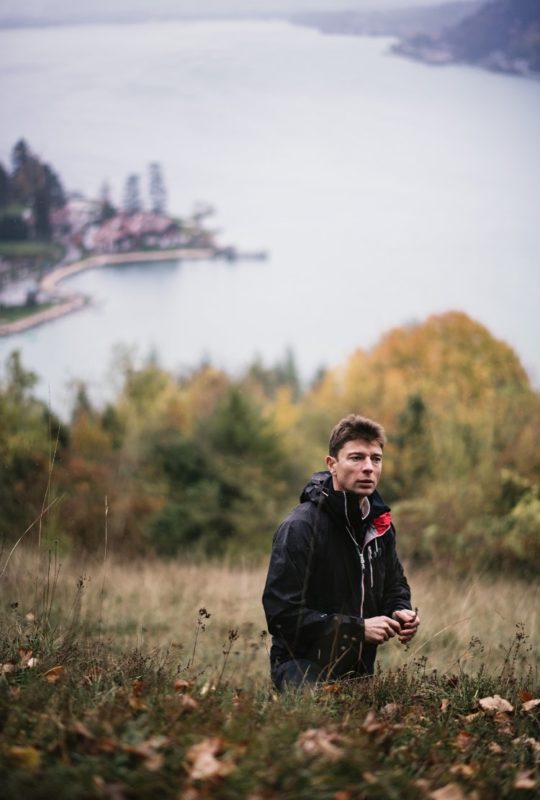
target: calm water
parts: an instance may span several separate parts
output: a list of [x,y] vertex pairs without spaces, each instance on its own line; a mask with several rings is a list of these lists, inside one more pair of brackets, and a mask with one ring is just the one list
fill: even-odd
[[114,391],[114,351],[119,347],[132,348],[141,358],[153,352],[170,369],[190,368],[205,358],[236,372],[258,355],[272,363],[291,346],[306,379],[321,365],[336,365],[357,347],[371,347],[387,329],[449,309],[463,309],[516,349],[536,386],[540,385],[539,316],[540,82],[497,75],[466,67],[430,68],[388,55],[388,40],[325,36],[280,22],[204,22],[62,28],[0,32],[0,105],[5,111],[0,132],[0,159],[6,164],[12,144],[23,135],[39,155],[59,170],[66,186],[96,197],[103,180],[111,182],[114,200],[120,201],[128,173],[144,173],[150,160],[162,162],[172,211],[188,213],[197,199],[215,204],[222,243],[271,251],[270,261],[232,266],[218,263],[111,267],[77,276],[71,285],[92,295],[96,303],[87,310],[18,336],[0,340],[0,361],[14,348],[22,349],[24,363],[41,375],[40,391],[59,411],[68,408],[70,379],[84,379],[97,399]]

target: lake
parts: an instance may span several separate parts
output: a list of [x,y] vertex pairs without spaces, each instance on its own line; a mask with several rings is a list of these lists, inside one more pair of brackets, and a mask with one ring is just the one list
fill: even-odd
[[0,30],[0,104],[4,110],[0,136],[0,159],[7,164],[12,146],[20,136],[61,174],[65,187],[96,197],[104,180],[111,184],[113,201],[120,203],[127,174],[145,174],[150,161],[162,163],[171,211],[187,215],[197,201],[209,201],[217,210],[211,224],[220,231],[220,241],[243,250],[269,250],[267,262],[166,263],[105,268],[73,277],[71,286],[92,296],[94,303],[80,312],[17,336],[0,339],[0,362],[15,348],[22,350],[23,363],[40,375],[39,394],[64,414],[72,396],[71,381],[86,381],[92,397],[101,402],[115,392],[115,352],[128,348],[141,360],[153,354],[168,369],[187,370],[207,359],[236,375],[258,355],[270,365],[292,348],[303,377],[308,380],[320,366],[336,366],[357,348],[371,348],[386,330],[455,308],[465,311],[515,348],[536,387],[540,386],[539,316],[540,82],[496,74],[465,66],[434,68],[389,55],[389,39],[328,36],[280,21],[208,21]]

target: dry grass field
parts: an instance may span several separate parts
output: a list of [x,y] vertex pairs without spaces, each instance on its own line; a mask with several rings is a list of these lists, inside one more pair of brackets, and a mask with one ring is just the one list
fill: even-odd
[[[1,588],[4,604],[16,603],[19,616],[48,614],[52,626],[72,624],[77,613],[76,624],[87,633],[107,638],[116,649],[164,650],[176,657],[179,663],[212,672],[221,668],[222,652],[232,630],[238,632],[229,660],[233,672],[240,666],[244,675],[265,677],[267,673],[267,642],[262,634],[266,626],[261,601],[266,566],[255,567],[236,563],[197,564],[174,561],[114,562],[79,564],[21,550],[14,554],[3,577]],[[540,582],[521,582],[512,578],[481,576],[456,576],[438,569],[408,569],[414,604],[418,606],[422,621],[418,636],[406,651],[397,641],[390,641],[378,651],[383,668],[393,669],[425,656],[430,670],[455,671],[484,663],[488,669],[497,669],[519,626],[523,626],[533,650],[539,639]],[[206,609],[210,617],[199,615],[199,609]]]
[[482,576],[459,578],[435,569],[408,570],[423,621],[419,635],[407,650],[392,640],[380,649],[380,670],[374,679],[330,684],[283,696],[275,694],[268,677],[267,639],[260,600],[265,574],[264,566],[149,561],[133,563],[80,564],[22,550],[15,551],[0,579],[0,782],[2,800],[149,800],[157,797],[174,800],[388,800],[527,800],[538,795],[540,751],[538,657],[539,584]]

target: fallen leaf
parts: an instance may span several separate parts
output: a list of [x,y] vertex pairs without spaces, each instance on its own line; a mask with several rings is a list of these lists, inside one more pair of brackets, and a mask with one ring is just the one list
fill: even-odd
[[523,734],[522,736],[515,738],[512,742],[513,745],[521,747],[524,745],[530,746],[532,750],[536,752],[540,752],[540,742],[532,737],[527,737]]
[[536,782],[533,776],[534,772],[531,770],[521,770],[516,773],[516,776],[514,782],[514,788],[527,790],[536,788]]
[[534,695],[530,692],[526,690],[523,690],[518,693],[518,696],[521,702],[524,703],[534,699]]
[[187,760],[191,766],[188,769],[189,777],[193,780],[205,780],[223,777],[231,773],[236,767],[231,758],[218,760],[218,756],[224,752],[226,745],[225,741],[218,737],[206,737],[198,743],[192,746],[188,751],[186,755]]
[[320,685],[320,691],[327,694],[335,694],[339,693],[342,689],[341,683],[337,682],[331,682]]
[[470,748],[474,743],[477,739],[477,736],[466,731],[460,731],[455,738],[454,742],[454,746],[459,750],[463,752]]
[[147,770],[152,772],[156,772],[162,769],[164,765],[165,761],[163,754],[155,752],[144,760],[144,766]]
[[25,665],[29,668],[34,668],[36,667],[38,663],[38,659],[34,657],[30,657]]
[[180,693],[184,693],[188,691],[193,687],[194,681],[187,680],[182,678],[177,678],[174,683],[174,690]]
[[509,701],[501,697],[497,693],[492,697],[487,697],[479,700],[479,705],[484,711],[495,712],[499,711],[504,712],[513,712],[513,707]]
[[432,800],[465,800],[465,796],[459,785],[455,783],[449,783],[443,787],[434,791],[429,794],[429,798]]
[[478,771],[478,764],[474,763],[469,764],[462,763],[454,765],[450,768],[449,772],[454,775],[458,775],[463,777],[468,778],[474,777]]
[[136,745],[126,745],[124,749],[128,752],[138,755],[144,758],[148,758],[157,750],[165,746],[170,741],[168,737],[161,735],[156,735]]
[[401,727],[400,725],[391,725],[386,721],[379,719],[374,711],[370,710],[367,714],[361,727],[365,732],[370,734],[381,733],[385,733]]
[[96,741],[97,748],[102,752],[107,753],[112,753],[118,750],[122,749],[120,743],[115,739],[111,737],[103,737]]
[[31,746],[11,746],[8,751],[12,760],[25,769],[32,771],[36,770],[40,766],[41,758],[41,753],[35,748]]
[[529,738],[526,738],[524,743],[532,748],[535,752],[539,753],[540,751],[540,743],[539,741],[532,737],[527,737]]
[[145,685],[143,681],[139,679],[135,679],[132,684],[131,692],[128,703],[131,708],[135,710],[145,710],[147,707],[143,699],[143,697],[145,690]]
[[460,715],[460,718],[462,722],[468,723],[473,721],[479,717],[480,717],[481,713],[482,712],[473,712],[473,713],[466,715]]
[[183,711],[190,712],[196,710],[199,706],[199,702],[194,698],[190,695],[185,694],[181,696],[180,703],[181,707]]
[[18,650],[19,657],[21,662],[21,666],[26,666],[33,655],[33,650],[21,647]]
[[494,754],[503,754],[504,752],[503,748],[497,743],[497,742],[493,741],[489,743],[488,748],[489,751]]
[[16,667],[15,663],[11,662],[7,662],[2,665],[2,672],[3,674],[7,674],[12,673],[16,671]]
[[526,712],[526,713],[530,713],[532,711],[540,705],[540,699],[530,699],[522,704],[522,710]]
[[449,699],[447,698],[443,698],[441,702],[440,709],[442,713],[446,713],[448,709],[449,705]]
[[378,779],[376,775],[372,772],[367,771],[362,773],[362,777],[366,783],[370,784],[371,785],[377,783]]
[[509,714],[505,712],[496,712],[494,715],[494,721],[497,726],[499,733],[512,736],[514,733],[513,721]]
[[198,800],[201,796],[198,790],[192,786],[188,786],[187,788],[182,791],[177,800]]
[[323,728],[317,729],[313,728],[305,731],[299,735],[296,745],[298,750],[303,756],[310,757],[319,757],[331,761],[336,761],[342,758],[344,752],[337,745],[343,741],[341,737],[336,733],[330,732]]
[[70,727],[70,729],[72,732],[85,739],[93,741],[95,737],[84,723],[78,720],[75,720]]
[[400,710],[400,706],[396,703],[388,703],[380,709],[380,712],[383,717],[388,720],[391,719],[395,719],[398,715]]
[[62,666],[55,666],[44,673],[43,677],[45,678],[47,682],[52,683],[56,683],[61,679],[65,672],[65,668]]

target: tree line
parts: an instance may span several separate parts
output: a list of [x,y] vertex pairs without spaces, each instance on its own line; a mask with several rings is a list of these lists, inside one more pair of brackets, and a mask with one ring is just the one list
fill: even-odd
[[33,153],[24,139],[20,139],[14,146],[11,156],[11,168],[6,168],[0,162],[0,241],[23,241],[33,238],[44,241],[50,241],[52,234],[51,214],[53,210],[64,206],[66,199],[64,189],[60,178],[53,168]]
[[[6,168],[0,161],[0,241],[21,241],[36,240],[48,243],[54,236],[54,227],[52,217],[54,210],[64,207],[67,201],[67,194],[57,171],[32,151],[25,139],[19,139],[11,151],[10,165]],[[167,190],[161,165],[155,161],[148,165],[147,204],[143,200],[140,176],[134,173],[127,177],[123,191],[122,210],[128,214],[138,213],[146,207],[153,213],[163,215],[167,208]],[[119,212],[111,201],[109,184],[103,183],[96,221],[101,223]]]
[[391,330],[371,351],[356,350],[345,363],[321,373],[310,386],[302,387],[291,354],[271,368],[256,361],[237,379],[207,364],[186,375],[176,376],[151,363],[137,368],[127,358],[120,366],[124,384],[114,401],[101,409],[94,406],[81,385],[68,424],[56,419],[33,394],[36,378],[22,366],[18,353],[9,356],[0,390],[0,534],[7,549],[37,519],[26,539],[40,537],[66,551],[98,553],[102,550],[106,527],[111,547],[120,555],[260,555],[268,552],[275,526],[294,503],[311,472],[322,468],[330,427],[351,410],[380,420],[389,432],[381,490],[393,511],[403,556],[418,562],[532,572],[540,566],[540,455],[536,445],[540,432],[540,400],[513,350],[464,314],[453,312],[429,318],[425,323]]

